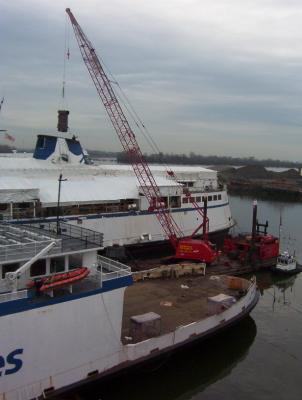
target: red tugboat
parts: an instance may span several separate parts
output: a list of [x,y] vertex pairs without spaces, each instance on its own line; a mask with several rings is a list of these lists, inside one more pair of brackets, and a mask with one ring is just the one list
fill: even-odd
[[223,253],[231,260],[239,261],[241,265],[246,265],[248,264],[256,268],[269,267],[276,265],[277,258],[279,254],[279,238],[267,233],[268,221],[264,224],[258,223],[257,216],[257,202],[254,200],[253,207],[253,222],[251,235],[239,235],[235,237],[229,236],[225,238],[223,248]]

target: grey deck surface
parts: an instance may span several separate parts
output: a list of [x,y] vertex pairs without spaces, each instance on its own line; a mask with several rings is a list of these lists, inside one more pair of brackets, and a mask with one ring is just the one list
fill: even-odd
[[[161,332],[162,334],[174,331],[179,326],[186,325],[199,320],[207,316],[207,298],[222,293],[236,297],[240,297],[238,290],[233,290],[212,280],[207,277],[192,277],[194,276],[175,279],[154,279],[135,283],[126,289],[125,293],[122,332],[122,340],[126,344],[125,337],[130,335],[130,317],[150,312],[153,312],[161,315]],[[189,286],[188,290],[183,288],[182,289],[181,285]]]

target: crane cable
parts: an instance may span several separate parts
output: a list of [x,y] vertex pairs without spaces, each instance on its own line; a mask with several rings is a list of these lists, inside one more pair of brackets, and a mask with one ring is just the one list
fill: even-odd
[[61,96],[62,100],[62,106],[64,106],[66,102],[65,92],[66,86],[66,60],[69,60],[70,53],[69,48],[69,32],[70,32],[68,20],[68,16],[66,14],[65,21],[65,25],[64,42],[64,46],[63,63],[63,67],[62,86]]
[[[111,78],[112,78],[111,83],[115,84],[119,90],[118,94],[121,93],[121,97],[120,95],[117,96],[121,102],[124,106],[130,116],[134,121],[139,130],[150,146],[152,150],[160,155],[162,154],[157,144],[149,131],[146,127],[134,108],[129,99],[122,89],[118,82],[115,78],[113,74],[107,66],[103,59],[100,57],[102,64],[107,71]],[[174,172],[172,168],[162,159],[160,161],[162,165],[163,165],[165,169],[166,175],[168,179],[172,179],[175,183],[180,184],[177,176]],[[202,208],[198,204],[194,202],[194,207],[198,213],[200,213],[204,218],[204,212]],[[188,190],[188,195],[191,200],[193,195]]]
[[[111,83],[116,85],[118,91],[116,94],[119,100],[123,105],[145,139],[153,151],[159,155],[163,154],[162,153],[157,144],[136,111],[134,107],[127,96],[124,92],[113,74],[100,55],[99,57],[103,66],[106,70],[111,79],[110,80]],[[178,185],[180,184],[177,176],[172,169],[163,159],[159,160],[165,169],[166,176],[174,181]],[[202,215],[202,218],[204,218],[204,211],[194,200],[193,204],[196,211]],[[189,190],[187,195],[190,199],[193,199],[190,191]]]
[[146,141],[150,147],[154,152],[157,152],[157,149],[153,139],[146,134],[142,128],[143,124],[135,110],[130,101],[115,78],[112,73],[109,69],[104,62],[104,60],[100,57],[102,62],[105,66],[107,71],[113,80],[111,80],[111,83],[115,84],[119,91],[116,93],[118,98],[125,108],[139,130],[142,134]]
[[[111,83],[115,84],[119,91],[117,94],[118,97],[139,130],[154,153],[158,153],[159,155],[162,153],[159,147],[153,138],[151,134],[136,111],[134,107],[116,79],[115,77],[102,58],[102,57],[98,56],[101,60],[102,64],[105,68],[112,79],[111,78]],[[171,169],[168,164],[161,160],[162,164],[166,167],[166,172],[171,171]]]

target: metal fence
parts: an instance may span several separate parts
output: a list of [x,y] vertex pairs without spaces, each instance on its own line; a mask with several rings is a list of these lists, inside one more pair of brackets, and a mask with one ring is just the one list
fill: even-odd
[[115,279],[121,277],[129,275],[131,275],[131,268],[128,266],[117,261],[98,255],[97,258],[98,270],[101,272],[102,276],[102,281],[107,280]]
[[[50,244],[52,240],[47,240],[43,241],[40,241],[29,243],[12,244],[10,245],[0,246],[0,263],[3,263],[14,260],[24,260],[32,258],[48,245]],[[56,252],[60,251],[61,247],[59,242],[58,245],[54,247],[53,251]]]
[[75,251],[95,247],[103,247],[103,234],[95,231],[61,222],[59,226],[59,231],[58,233],[56,223],[52,222],[38,223],[33,223],[15,226],[8,223],[0,223],[0,263],[11,262],[29,259],[33,257],[49,244],[53,240],[57,241],[57,245],[48,253],[53,254],[61,252]]
[[78,239],[86,243],[94,244],[99,247],[103,247],[103,233],[97,232],[89,229],[76,226],[68,223],[62,222],[59,223],[59,231],[57,231],[57,224],[54,222],[44,222],[37,224],[33,224],[35,223],[23,225],[26,227],[37,230],[49,232],[53,237],[57,237],[63,240],[63,241],[69,238]]
[[11,292],[0,294],[0,303],[16,300],[23,299],[28,297],[28,291],[26,290],[20,290],[22,291],[12,292]]

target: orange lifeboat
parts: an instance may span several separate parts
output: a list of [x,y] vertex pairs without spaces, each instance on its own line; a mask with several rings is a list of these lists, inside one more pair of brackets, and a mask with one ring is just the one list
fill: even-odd
[[[80,267],[70,271],[61,273],[39,279],[39,292],[43,292],[70,285],[75,283],[83,279],[88,275],[90,271],[87,267]],[[35,286],[35,282],[33,282],[28,286]]]

